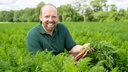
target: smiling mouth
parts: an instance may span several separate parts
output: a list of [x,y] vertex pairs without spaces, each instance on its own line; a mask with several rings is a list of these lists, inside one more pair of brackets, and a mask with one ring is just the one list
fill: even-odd
[[52,27],[53,29],[54,25],[53,23],[48,23],[48,27],[52,28],[50,27]]

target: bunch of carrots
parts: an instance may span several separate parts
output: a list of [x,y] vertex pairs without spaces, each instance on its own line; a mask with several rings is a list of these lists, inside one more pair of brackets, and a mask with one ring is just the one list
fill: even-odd
[[91,49],[90,43],[85,43],[87,44],[84,44],[81,52],[76,55],[73,59],[74,61],[78,61],[82,58],[83,58],[89,53],[95,50],[92,48]]

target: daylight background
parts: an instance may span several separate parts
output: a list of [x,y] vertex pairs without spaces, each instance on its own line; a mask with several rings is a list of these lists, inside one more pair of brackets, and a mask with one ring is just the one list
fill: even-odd
[[60,22],[92,22],[109,22],[120,21],[127,22],[128,20],[128,0],[63,0],[65,1],[59,0],[0,0],[0,22],[39,22],[39,17],[38,19],[39,13],[39,11],[42,5],[50,3],[53,4],[57,7],[58,11],[59,19]]
[[[0,0],[0,72],[128,72],[128,0]],[[59,22],[67,27],[72,37],[77,44],[83,45],[87,43],[91,43],[91,48],[92,46],[95,50],[94,52],[87,54],[85,58],[83,58],[76,62],[71,55],[70,56],[67,50],[66,50],[62,53],[55,56],[50,53],[52,52],[44,52],[46,51],[39,52],[35,55],[30,54],[26,46],[26,39],[28,34],[30,30],[38,25],[39,25],[40,19],[39,21],[40,8],[47,3],[51,3],[55,5],[57,7],[59,19]],[[36,40],[36,37],[32,39]],[[50,36],[48,37],[52,37],[54,36]]]
[[[45,3],[51,3],[58,7],[58,6],[63,5],[69,3],[70,3],[74,0],[63,0],[65,1],[61,0],[0,0],[0,10],[17,10],[27,8],[27,7],[32,8],[36,7],[39,3],[43,1]],[[115,4],[119,9],[124,8],[122,9],[127,9],[128,7],[128,0],[107,0],[107,3],[110,4]]]

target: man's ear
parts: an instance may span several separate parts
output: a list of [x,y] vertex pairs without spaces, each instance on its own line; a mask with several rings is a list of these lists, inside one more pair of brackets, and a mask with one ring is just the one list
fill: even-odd
[[39,17],[40,21],[42,21],[42,16],[40,14]]

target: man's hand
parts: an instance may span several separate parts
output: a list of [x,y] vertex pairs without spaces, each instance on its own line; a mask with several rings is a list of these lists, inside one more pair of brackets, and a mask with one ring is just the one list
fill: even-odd
[[81,45],[77,45],[73,47],[69,52],[69,54],[73,55],[74,57],[79,53],[82,51],[83,46]]
[[72,48],[69,52],[69,54],[73,55],[75,57],[73,58],[75,61],[79,61],[80,59],[85,57],[85,56],[93,51],[94,51],[94,49],[90,47],[90,43],[87,43],[82,46],[83,45],[77,45]]
[[88,54],[94,51],[94,48],[89,48],[82,57],[83,58]]
[[92,48],[87,49],[89,50],[83,50],[77,54],[74,58],[75,61],[79,61],[80,59],[85,57],[85,56],[95,50]]

